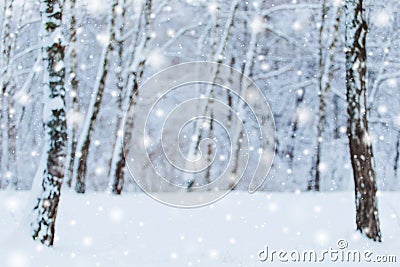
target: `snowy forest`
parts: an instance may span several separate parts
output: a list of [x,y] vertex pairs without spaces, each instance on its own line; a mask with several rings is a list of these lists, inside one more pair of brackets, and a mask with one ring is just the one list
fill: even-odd
[[[210,183],[222,173],[234,176],[246,168],[254,169],[258,166],[251,156],[247,166],[240,159],[249,153],[260,153],[260,147],[243,148],[240,130],[233,136],[224,136],[224,129],[236,129],[240,123],[228,116],[221,126],[213,120],[217,109],[212,107],[214,100],[207,102],[204,110],[197,106],[192,108],[208,118],[200,121],[204,127],[190,125],[180,132],[185,137],[177,143],[175,134],[183,125],[168,125],[175,130],[164,130],[165,113],[191,97],[214,98],[238,112],[238,96],[200,86],[194,90],[174,90],[158,103],[159,108],[148,117],[149,135],[139,140],[140,125],[146,117],[135,104],[142,100],[140,89],[153,76],[169,67],[188,62],[212,62],[228,66],[249,79],[261,90],[272,112],[274,128],[274,157],[270,156],[271,169],[260,175],[267,177],[256,194],[282,194],[291,198],[307,194],[322,196],[350,192],[351,213],[342,213],[331,203],[331,214],[349,217],[351,230],[358,230],[365,239],[375,244],[391,239],[392,244],[400,244],[393,234],[385,235],[385,230],[399,233],[400,225],[395,208],[383,208],[384,223],[380,224],[380,196],[389,194],[394,204],[399,201],[400,181],[400,38],[400,3],[395,0],[247,0],[95,0],[3,0],[0,4],[0,123],[1,127],[0,148],[0,197],[28,193],[32,196],[25,203],[29,216],[23,227],[30,228],[27,236],[47,246],[57,246],[57,225],[67,219],[56,215],[63,211],[60,202],[80,208],[76,201],[102,196],[112,199],[117,203],[125,197],[141,195],[143,188],[136,183],[137,179],[146,181],[146,191],[174,194],[174,187],[162,186],[153,179],[154,171],[168,174],[189,196],[197,186]],[[201,149],[211,165],[204,171],[189,176],[168,160],[178,160],[177,145],[188,158],[197,158]],[[148,155],[153,164],[127,166],[127,153],[135,154],[143,142],[153,144]],[[225,185],[241,198],[252,197],[247,193],[251,177],[244,175],[243,181]],[[256,205],[269,207],[268,200],[260,197]],[[218,142],[204,146],[200,140],[208,138]],[[23,262],[4,266],[29,266]],[[227,160],[234,165],[226,169]],[[163,161],[163,153],[171,157]],[[159,139],[159,131],[166,135]],[[394,221],[384,221],[391,216]],[[132,177],[133,172],[141,178]]]

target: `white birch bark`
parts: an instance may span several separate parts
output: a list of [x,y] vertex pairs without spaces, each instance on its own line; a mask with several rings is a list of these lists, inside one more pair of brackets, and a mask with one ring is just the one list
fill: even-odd
[[[118,131],[117,131],[109,176],[108,192],[114,194],[121,194],[123,189],[125,168],[126,166],[124,155],[123,138],[122,134],[125,127],[129,128],[133,127],[134,118],[129,116],[125,118],[125,124],[122,117],[126,114],[132,114],[127,112],[131,105],[134,105],[137,95],[139,87],[139,82],[142,78],[147,57],[142,54],[146,49],[151,38],[150,33],[151,28],[152,0],[146,0],[141,8],[145,22],[142,29],[140,18],[137,24],[137,28],[133,44],[128,50],[128,54],[132,56],[128,62],[129,72],[124,72],[121,78],[125,83],[126,92],[121,92],[121,108],[118,113],[117,126]],[[126,140],[130,140],[132,137],[128,131],[127,133]],[[125,148],[125,152],[128,153],[129,148]],[[143,30],[144,34],[140,34],[141,30]]]
[[[220,63],[227,45],[235,20],[239,6],[239,1],[233,0],[231,6],[230,11],[225,25],[224,26],[224,33],[221,38],[217,46],[215,41],[213,41],[215,49],[212,55],[212,61],[215,62]],[[188,152],[186,158],[189,165],[190,165],[192,160],[197,158],[198,149],[202,136],[203,132],[201,127],[202,121],[196,120],[194,128],[193,136],[195,137],[191,143],[190,141]],[[208,100],[206,104],[200,108],[200,114],[204,117],[211,111],[212,97],[213,91],[212,86],[208,86],[205,93],[204,97]],[[189,192],[191,188],[195,183],[193,174],[192,177],[186,180],[186,185]],[[218,75],[218,67],[214,76],[215,79]],[[188,165],[186,169],[190,170],[194,168],[189,166]],[[215,24],[218,25],[218,22]]]
[[68,154],[67,154],[65,179],[68,186],[71,187],[72,183],[73,169],[77,143],[77,132],[78,134],[79,121],[77,120],[79,112],[78,92],[79,86],[79,81],[77,75],[78,66],[77,65],[77,30],[76,5],[76,0],[69,0],[70,7],[69,8],[70,15],[69,30],[69,37],[68,48],[67,52],[69,60],[68,73],[68,79],[66,91],[67,91],[70,100],[69,103],[69,109],[68,113],[69,117],[68,124]]
[[107,31],[109,35],[107,45],[104,46],[99,64],[100,64],[97,75],[91,99],[81,134],[78,140],[76,149],[73,172],[73,178],[74,188],[77,193],[85,193],[86,189],[87,161],[89,153],[91,138],[100,108],[102,101],[107,77],[110,58],[110,53],[113,49],[113,43],[116,39],[115,28],[116,9],[118,5],[118,0],[113,0],[108,20],[108,27]]
[[65,106],[65,92],[64,81],[65,77],[64,54],[65,49],[61,27],[62,23],[62,7],[60,1],[48,0],[42,0],[40,4],[40,9],[42,17],[42,46],[43,58],[45,65],[43,94],[44,102],[43,119],[45,135],[44,138],[44,159],[45,165],[42,171],[41,193],[38,197],[33,212],[34,217],[31,225],[32,229],[32,237],[47,246],[54,245],[55,225],[63,180],[66,154],[67,138],[66,113]]
[[0,111],[1,139],[1,159],[0,188],[6,188],[13,179],[14,173],[9,170],[10,156],[9,144],[10,124],[9,102],[13,100],[10,97],[10,91],[12,75],[11,71],[12,67],[10,66],[11,50],[13,42],[13,38],[11,34],[11,21],[13,10],[13,0],[8,0],[5,2],[4,15],[4,21],[2,27],[1,41],[0,70]]

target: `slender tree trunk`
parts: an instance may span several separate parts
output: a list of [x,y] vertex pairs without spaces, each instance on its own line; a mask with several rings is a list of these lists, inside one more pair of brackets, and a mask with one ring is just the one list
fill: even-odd
[[315,159],[312,167],[313,171],[312,172],[314,176],[309,182],[307,189],[309,191],[320,191],[320,187],[321,173],[320,166],[322,158],[322,149],[324,128],[326,123],[326,107],[329,94],[334,73],[334,64],[335,50],[339,35],[340,20],[342,13],[342,8],[338,7],[337,9],[335,22],[333,28],[332,38],[327,49],[328,55],[325,56],[324,50],[323,37],[324,28],[326,23],[327,9],[326,4],[326,0],[323,1],[322,16],[322,22],[320,30],[320,56],[319,65],[320,69],[319,86],[319,106],[317,130],[317,141],[316,139],[317,149]]
[[328,10],[327,11],[326,0],[322,0],[321,17],[321,24],[319,30],[319,86],[318,97],[319,95],[319,108],[317,130],[317,149],[315,157],[316,157],[312,167],[312,176],[315,171],[315,176],[311,178],[308,184],[307,191],[320,191],[319,181],[320,183],[320,175],[319,166],[321,162],[321,152],[323,129],[325,122],[326,97],[327,97],[324,86],[323,81],[325,73],[324,68],[324,32],[327,14]]
[[363,5],[363,0],[345,0],[346,22],[346,82],[348,109],[348,134],[351,160],[355,185],[356,222],[358,230],[369,238],[375,241],[381,241],[381,233],[379,223],[376,192],[377,190],[375,173],[373,165],[373,152],[370,138],[368,128],[366,98],[366,73],[367,69],[366,64],[367,57],[366,48],[366,38],[368,27],[365,18],[365,11]]
[[[118,195],[122,193],[124,182],[124,177],[126,164],[125,160],[122,133],[124,130],[124,126],[128,129],[132,129],[134,122],[134,118],[131,116],[133,113],[127,110],[134,107],[139,87],[139,82],[142,78],[146,62],[146,58],[144,58],[131,66],[130,66],[132,73],[127,73],[126,77],[122,77],[120,73],[120,79],[124,81],[128,91],[124,97],[126,101],[120,100],[121,109],[118,115],[119,117],[117,121],[117,129],[118,129],[114,146],[113,154],[109,176],[109,180],[108,191],[113,194]],[[140,26],[139,24],[132,50],[128,52],[131,54],[131,60],[129,64],[140,55],[137,55],[133,49],[138,45],[137,49],[142,52],[146,47],[151,38],[150,34],[152,2],[151,0],[146,0],[142,8],[145,22],[143,39],[139,38],[140,32]],[[127,131],[124,139],[129,140],[132,138],[131,131]],[[125,126],[123,123],[123,117],[125,114],[129,115],[125,119]],[[129,153],[129,148],[125,148],[125,153]],[[122,57],[122,50],[119,49],[120,57]],[[120,32],[122,32],[122,28],[120,28]]]
[[[242,84],[243,78],[246,77],[253,78],[253,70],[254,66],[255,58],[257,54],[257,50],[258,44],[257,45],[258,37],[259,32],[252,30],[250,35],[249,42],[249,46],[246,55],[246,59],[242,66],[242,74],[240,84]],[[236,138],[235,143],[232,151],[234,164],[232,170],[232,175],[236,177],[240,162],[239,157],[241,149],[242,144],[240,140],[242,140],[244,134],[242,129],[235,134],[234,138]],[[240,101],[237,101],[233,108],[231,102],[229,106],[234,109],[237,108],[240,115],[244,111],[244,107]],[[240,88],[240,95],[244,96],[246,92],[246,88]],[[235,189],[235,184],[234,179],[230,185],[230,188]],[[248,27],[246,19],[244,22],[244,30]],[[232,127],[239,129],[238,125],[234,123]],[[249,12],[248,11],[247,5],[244,6],[245,12]]]
[[288,159],[289,163],[288,163],[290,170],[293,170],[293,167],[295,155],[295,146],[299,123],[299,119],[298,111],[302,104],[304,100],[305,94],[305,90],[304,90],[297,92],[296,96],[295,107],[295,115],[292,120],[291,127],[291,137],[290,137],[292,141],[289,143],[286,151],[286,155]]
[[94,126],[97,120],[98,115],[100,111],[100,107],[102,102],[105,85],[108,74],[108,66],[110,59],[110,51],[112,51],[114,46],[113,43],[115,40],[115,30],[116,9],[118,5],[118,0],[113,0],[112,5],[112,10],[109,18],[108,31],[110,35],[109,37],[108,44],[104,47],[101,58],[99,71],[98,71],[96,83],[93,91],[91,100],[81,135],[77,143],[76,156],[74,163],[73,180],[75,183],[75,191],[78,193],[85,193],[86,187],[87,163],[92,135],[94,131]]
[[[394,176],[397,182],[399,174],[400,155],[400,132],[399,130],[397,138],[395,155],[394,164]],[[396,183],[400,185],[400,183]]]
[[[227,21],[226,21],[224,33],[219,43],[217,44],[216,40],[213,40],[213,45],[212,60],[217,63],[222,63],[221,57],[222,57],[224,53],[232,31],[239,6],[239,1],[235,0],[231,3],[231,7]],[[202,121],[196,119],[193,136],[196,136],[195,140],[189,144],[189,149],[187,155],[187,159],[192,159],[197,157],[198,149],[203,135],[203,131],[201,125]],[[210,97],[213,93],[213,89],[212,86],[208,86],[206,91],[205,96],[208,100],[207,105],[200,107],[200,111],[203,116],[206,116],[213,109],[209,106],[212,102]],[[191,189],[195,184],[194,175],[192,177],[186,180],[186,185],[187,191],[192,191]],[[215,73],[214,78],[218,77],[219,68],[217,68]],[[219,24],[218,19],[216,19],[216,28],[220,28]]]
[[66,170],[65,177],[67,185],[70,187],[72,186],[72,181],[74,161],[75,157],[77,142],[77,134],[79,123],[78,118],[79,110],[78,93],[79,85],[79,81],[77,75],[77,54],[76,47],[77,43],[76,12],[75,10],[76,2],[75,0],[70,0],[70,19],[69,36],[69,58],[68,81],[67,85],[69,87],[67,91],[69,93],[70,101],[69,114],[68,137],[68,153],[66,165]]
[[335,140],[340,139],[341,136],[340,131],[340,124],[339,119],[340,109],[339,100],[339,96],[335,95],[334,95],[333,99],[334,117],[334,124],[333,135]]
[[16,142],[17,136],[17,128],[15,114],[15,99],[14,101],[16,87],[14,82],[13,82],[8,94],[8,125],[7,127],[8,131],[8,158],[7,173],[11,174],[10,180],[8,185],[8,189],[18,189],[18,183],[17,160]]
[[11,172],[9,168],[10,161],[9,148],[9,139],[14,137],[10,136],[10,113],[9,104],[12,101],[10,91],[12,75],[11,73],[10,58],[13,41],[11,33],[11,21],[13,10],[13,0],[7,0],[4,4],[4,21],[2,26],[1,43],[0,67],[1,71],[0,76],[0,123],[4,128],[1,129],[1,161],[0,168],[1,166],[0,179],[0,189],[8,186],[12,180],[15,173]]
[[[108,191],[113,194],[120,195],[123,189],[124,181],[124,170],[123,172],[124,163],[117,159],[124,157],[123,153],[122,144],[122,133],[123,129],[120,129],[121,127],[124,114],[124,82],[126,84],[127,77],[124,77],[122,69],[124,64],[124,43],[122,40],[118,40],[116,45],[118,57],[117,62],[117,68],[115,72],[117,78],[116,83],[116,88],[118,93],[117,108],[116,135],[115,133],[114,147],[113,154],[110,162],[110,166]],[[125,10],[125,0],[122,3],[122,12],[120,16],[118,28],[119,36],[123,36],[124,30]],[[129,52],[134,53],[134,50]]]
[[[123,188],[124,182],[124,175],[123,168],[124,163],[118,160],[118,163],[114,162],[114,159],[123,157],[122,140],[122,132],[120,129],[122,124],[123,114],[123,84],[124,78],[123,80],[121,72],[123,61],[123,42],[118,42],[118,57],[117,70],[116,74],[117,78],[116,86],[118,93],[117,109],[118,109],[116,125],[116,132],[114,144],[114,152],[111,161],[111,167],[109,175],[109,179],[110,183],[109,185],[109,189],[113,194],[117,195],[121,194]],[[115,156],[114,153],[118,153]]]
[[43,171],[42,180],[42,191],[34,208],[34,219],[32,223],[32,238],[48,246],[52,246],[54,242],[55,230],[55,225],[63,180],[65,171],[64,167],[66,155],[67,137],[67,130],[66,119],[64,78],[65,80],[64,53],[65,47],[62,38],[63,35],[61,31],[62,19],[62,6],[59,0],[42,0],[40,7],[42,18],[43,36],[42,44],[43,58],[46,64],[46,70],[44,74],[45,82],[43,94],[44,100],[43,120],[45,133],[44,149],[45,163],[44,170],[39,170],[39,173]]

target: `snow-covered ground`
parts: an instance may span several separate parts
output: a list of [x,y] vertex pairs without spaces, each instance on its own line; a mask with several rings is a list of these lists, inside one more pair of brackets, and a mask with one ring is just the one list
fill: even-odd
[[[284,250],[289,253],[294,250],[315,250],[318,254],[331,248],[338,251],[338,240],[346,241],[349,247],[344,250],[372,251],[371,259],[379,255],[397,255],[397,263],[370,263],[366,266],[397,266],[400,261],[400,193],[380,192],[379,201],[381,224],[384,241],[380,244],[372,242],[363,237],[355,231],[353,193],[313,193],[291,194],[262,192],[251,195],[244,192],[234,192],[212,206],[196,209],[179,209],[166,206],[155,201],[141,193],[124,195],[119,197],[102,194],[77,195],[69,192],[63,192],[57,224],[57,239],[54,248],[48,249],[29,239],[26,224],[22,216],[29,193],[0,192],[0,199],[0,267],[7,267],[62,267],[80,266],[84,267],[99,266],[111,267],[128,266],[270,266],[282,265],[278,260],[262,262],[258,259],[259,251],[268,246],[269,250]],[[326,259],[322,266],[334,266],[344,264]],[[309,266],[309,263],[293,263],[297,266]]]

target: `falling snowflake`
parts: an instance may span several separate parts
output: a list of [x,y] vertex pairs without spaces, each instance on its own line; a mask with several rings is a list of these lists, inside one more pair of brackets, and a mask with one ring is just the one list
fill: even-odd
[[83,117],[81,113],[73,110],[70,110],[67,114],[67,120],[71,123],[78,125],[83,121]]
[[35,73],[40,73],[43,69],[41,65],[35,65],[33,69]]
[[383,115],[383,114],[387,113],[388,109],[387,106],[382,105],[378,107],[378,112]]
[[13,213],[20,208],[20,204],[21,204],[18,198],[13,197],[9,197],[11,198],[6,199],[5,204],[6,210]]
[[148,59],[148,63],[152,66],[156,68],[160,68],[166,64],[167,62],[166,58],[162,51],[159,49],[154,49],[150,55]]
[[209,4],[207,9],[209,13],[214,14],[216,11],[217,13],[218,8],[218,4],[214,2]]
[[23,267],[28,266],[29,262],[29,256],[24,253],[20,251],[14,251],[8,255],[8,266],[13,267]]
[[102,167],[97,167],[95,170],[95,174],[98,176],[100,176],[104,174],[105,173],[105,169]]
[[264,24],[262,19],[258,17],[254,18],[250,25],[251,29],[254,33],[258,33],[262,32],[264,28]]
[[268,210],[272,213],[276,212],[278,208],[278,205],[275,203],[269,203],[268,208]]
[[119,223],[124,219],[124,212],[122,210],[118,209],[114,209],[110,212],[109,217],[112,222]]
[[330,240],[329,234],[325,231],[323,230],[319,230],[315,232],[314,239],[315,243],[316,243],[321,246],[324,246],[328,244]]
[[22,91],[19,91],[15,94],[14,99],[22,106],[26,106],[31,102],[31,98],[30,95],[25,92],[26,91],[20,90]]
[[309,108],[303,107],[301,108],[299,108],[297,112],[297,116],[299,121],[299,124],[302,126],[304,126],[311,122],[312,118],[312,114]]
[[396,88],[398,84],[397,80],[395,79],[389,79],[387,82],[390,88],[391,87],[392,88]]
[[107,45],[109,41],[109,35],[105,32],[101,33],[100,33],[96,35],[96,40],[103,46]]
[[266,63],[264,63],[261,65],[261,69],[264,71],[266,71],[270,70],[270,65]]
[[320,163],[318,166],[318,170],[322,173],[326,172],[328,168],[327,164],[325,163]]
[[115,8],[115,10],[116,14],[121,15],[123,12],[123,7],[120,6],[122,5],[117,5]]
[[209,257],[212,259],[218,259],[219,254],[217,250],[213,249],[209,251]]
[[386,27],[390,25],[391,20],[391,16],[390,12],[389,12],[385,10],[381,10],[375,14],[374,19],[373,21],[376,26],[381,27]]
[[168,29],[167,32],[167,36],[170,37],[174,37],[175,33],[176,32],[172,29]]
[[162,109],[157,109],[156,112],[156,116],[159,118],[163,117],[165,113]]
[[303,29],[303,28],[302,24],[298,21],[295,21],[292,26],[292,27],[295,31],[299,31]]
[[90,247],[91,246],[93,242],[91,241],[93,241],[92,237],[88,236],[84,237],[82,240],[82,244],[87,247]]

